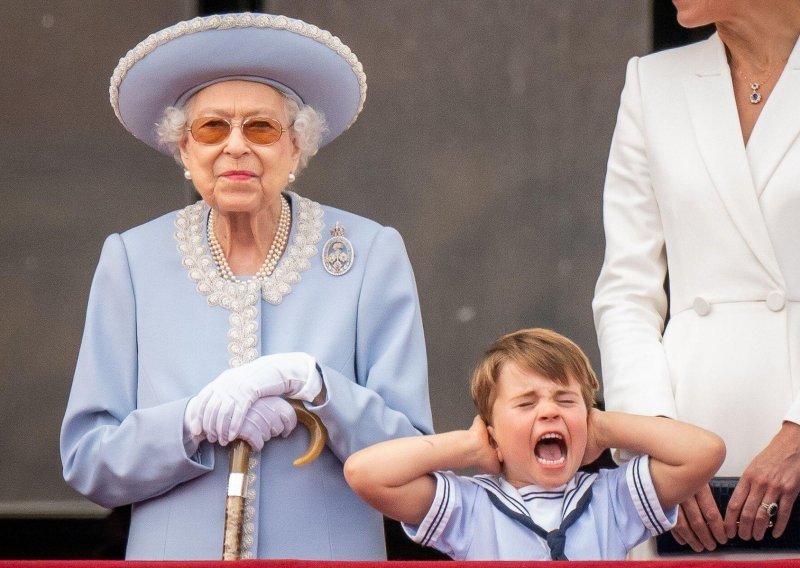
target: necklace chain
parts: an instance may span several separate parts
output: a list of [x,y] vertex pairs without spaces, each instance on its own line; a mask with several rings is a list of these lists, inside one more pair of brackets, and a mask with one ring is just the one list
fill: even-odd
[[[277,229],[269,250],[264,261],[256,273],[255,278],[262,281],[272,274],[286,247],[291,223],[291,209],[285,196],[281,195],[281,211]],[[227,281],[236,282],[240,281],[232,271],[214,231],[215,217],[215,212],[212,208],[209,217],[207,227],[208,242],[211,255],[217,267],[220,276]]]

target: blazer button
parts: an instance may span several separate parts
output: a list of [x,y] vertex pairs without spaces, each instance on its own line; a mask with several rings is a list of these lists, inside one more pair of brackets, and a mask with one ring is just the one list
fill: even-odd
[[780,292],[776,291],[771,291],[767,296],[766,303],[768,308],[772,311],[777,312],[783,309],[785,305],[785,299],[784,295]]
[[711,306],[709,302],[705,298],[701,297],[695,297],[693,304],[693,308],[696,313],[700,316],[705,316],[709,314],[711,310]]

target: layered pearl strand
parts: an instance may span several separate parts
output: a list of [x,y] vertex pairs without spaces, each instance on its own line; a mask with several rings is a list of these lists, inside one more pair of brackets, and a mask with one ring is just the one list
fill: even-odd
[[[264,280],[273,273],[286,247],[291,224],[291,209],[287,199],[281,194],[281,211],[275,236],[265,259],[255,275],[257,280]],[[232,271],[214,231],[215,212],[212,208],[209,217],[207,227],[209,249],[221,277],[227,281],[236,282],[240,281]]]

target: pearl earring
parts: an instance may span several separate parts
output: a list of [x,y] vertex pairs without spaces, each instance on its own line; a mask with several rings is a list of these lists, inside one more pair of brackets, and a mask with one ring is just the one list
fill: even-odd
[[288,175],[288,182],[291,183],[295,182],[296,179],[296,175],[292,172],[291,171]]
[[191,172],[187,169],[184,169],[184,176],[186,180],[191,180],[192,178]]

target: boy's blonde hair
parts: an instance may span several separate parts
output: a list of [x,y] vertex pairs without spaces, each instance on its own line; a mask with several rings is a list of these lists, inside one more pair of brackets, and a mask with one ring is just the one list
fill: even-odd
[[567,385],[571,376],[580,386],[582,397],[588,410],[595,405],[595,395],[599,388],[599,382],[586,355],[574,342],[551,330],[539,328],[529,328],[520,330],[503,336],[490,346],[483,358],[477,365],[471,378],[471,394],[481,417],[487,425],[491,423],[492,408],[496,398],[496,384],[503,367],[511,363],[516,364],[520,369],[538,373],[562,385]]

